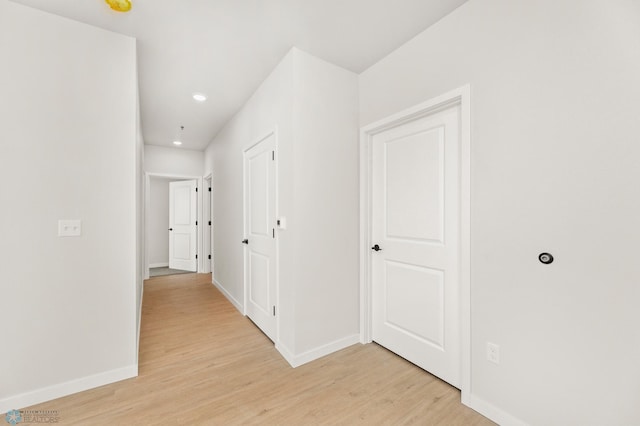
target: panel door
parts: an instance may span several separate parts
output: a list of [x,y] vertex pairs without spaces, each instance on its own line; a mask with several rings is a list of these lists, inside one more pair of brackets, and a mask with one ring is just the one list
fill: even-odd
[[377,134],[372,138],[372,247],[372,268],[373,340],[424,369],[455,386],[459,386],[460,372],[459,246],[460,210],[459,107],[452,108],[402,124]]
[[276,335],[275,307],[276,303],[276,254],[275,231],[275,206],[276,200],[275,187],[275,136],[271,135],[244,153],[244,166],[245,198],[244,202],[245,216],[245,257],[246,307],[247,315],[271,340],[275,341]]
[[170,234],[169,243],[169,267],[173,269],[185,270],[195,272],[197,269],[196,253],[197,249],[197,228],[196,224],[197,218],[197,184],[196,180],[189,180],[187,181],[177,181],[169,183],[170,190],[169,229]]

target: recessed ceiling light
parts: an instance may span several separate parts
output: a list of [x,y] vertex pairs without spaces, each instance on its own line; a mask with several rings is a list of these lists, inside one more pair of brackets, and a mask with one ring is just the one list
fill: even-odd
[[177,146],[183,145],[182,144],[182,142],[180,141],[176,141],[178,140],[174,141],[173,140],[173,144]]
[[203,102],[207,100],[207,96],[201,93],[195,93],[191,96],[193,96],[193,99],[199,102]]

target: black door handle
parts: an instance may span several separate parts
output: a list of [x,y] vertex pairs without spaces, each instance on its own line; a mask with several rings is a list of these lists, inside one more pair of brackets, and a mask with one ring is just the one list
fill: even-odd
[[173,231],[173,228],[170,228],[167,230],[172,231]]
[[244,244],[248,244],[248,239],[243,239],[242,242]]
[[382,250],[378,244],[375,244],[372,248],[372,250],[379,251],[381,251]]

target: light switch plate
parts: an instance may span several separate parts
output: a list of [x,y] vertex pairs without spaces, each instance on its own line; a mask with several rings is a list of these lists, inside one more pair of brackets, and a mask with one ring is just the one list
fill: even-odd
[[81,220],[58,220],[58,237],[74,237],[81,236],[82,227],[81,226]]
[[498,364],[500,363],[500,349],[499,345],[495,344],[496,343],[487,342],[487,360],[493,363]]

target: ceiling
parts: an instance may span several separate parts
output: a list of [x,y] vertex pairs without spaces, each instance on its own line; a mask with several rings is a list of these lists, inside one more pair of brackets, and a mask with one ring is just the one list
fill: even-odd
[[[92,25],[137,38],[141,115],[145,144],[170,146],[179,133],[180,125],[184,126],[182,149],[203,150],[227,121],[236,113],[292,46],[357,73],[361,72],[468,0],[136,0],[132,0],[133,8],[129,13],[114,12],[103,0],[12,0],[19,3]],[[191,96],[195,92],[205,93],[209,99],[203,103],[196,103]]]

